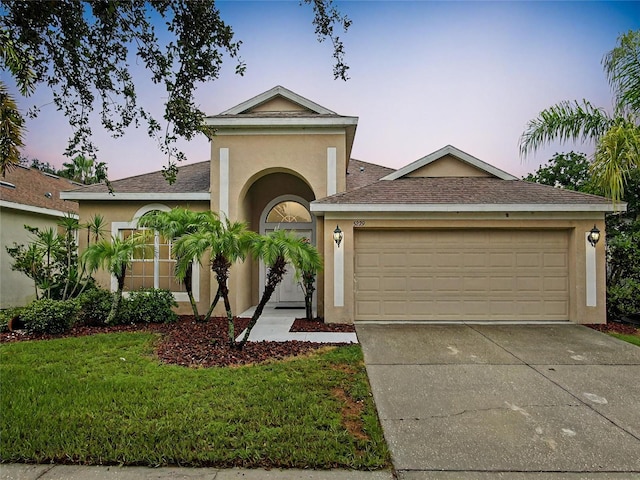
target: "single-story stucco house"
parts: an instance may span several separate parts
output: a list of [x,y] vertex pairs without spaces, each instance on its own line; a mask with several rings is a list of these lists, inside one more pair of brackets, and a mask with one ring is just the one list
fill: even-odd
[[[216,132],[211,145],[211,161],[181,166],[176,184],[168,185],[159,172],[114,181],[115,195],[110,195],[103,185],[94,185],[62,193],[62,199],[79,201],[81,222],[99,211],[106,219],[113,235],[126,235],[146,212],[181,206],[197,210],[210,209],[234,220],[246,221],[252,230],[263,233],[278,228],[293,229],[309,238],[324,257],[324,269],[317,279],[317,313],[328,322],[381,321],[567,321],[579,323],[605,323],[605,250],[603,240],[593,246],[588,237],[595,224],[604,237],[604,214],[614,209],[606,198],[525,182],[454,147],[444,147],[397,170],[350,158],[359,118],[336,113],[279,86],[205,120]],[[156,237],[156,258],[135,260],[126,287],[153,286],[174,290],[180,303],[187,298],[173,278],[169,246]],[[251,259],[234,267],[230,281],[233,312],[242,312],[258,302],[265,275],[264,266]],[[217,287],[207,264],[194,269],[194,284],[199,308],[205,311]],[[271,300],[275,306],[301,306],[303,297],[291,272]],[[333,240],[336,228],[343,232],[340,244]],[[188,303],[181,303],[182,312],[189,313]],[[100,279],[107,286],[110,280],[104,273]]]
[[7,252],[6,247],[10,247],[14,244],[28,244],[35,238],[25,229],[24,225],[41,229],[56,228],[61,218],[68,215],[78,218],[78,202],[60,199],[60,192],[79,186],[80,184],[39,170],[18,165],[6,171],[5,176],[0,178],[0,308],[23,306],[36,298],[34,282],[23,273],[11,270],[14,260]]

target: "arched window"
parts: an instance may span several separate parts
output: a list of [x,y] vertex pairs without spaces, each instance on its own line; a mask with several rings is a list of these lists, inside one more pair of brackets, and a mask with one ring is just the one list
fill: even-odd
[[[173,245],[171,239],[166,239],[157,232],[153,233],[143,248],[136,253],[126,273],[124,291],[132,291],[141,288],[158,288],[170,290],[178,302],[189,301],[184,284],[179,283],[175,277],[175,269],[176,261],[173,257],[172,252]],[[161,204],[150,204],[137,211],[131,222],[112,222],[112,234],[124,239],[140,230],[137,226],[139,218],[146,214],[156,210],[168,211],[169,208]],[[197,262],[195,262],[192,277],[192,286],[195,299],[199,302],[199,270]],[[115,290],[116,286],[112,278],[112,290]]]
[[284,201],[275,205],[269,212],[266,219],[266,222],[271,223],[304,223],[312,221],[309,211],[301,204],[295,201]]

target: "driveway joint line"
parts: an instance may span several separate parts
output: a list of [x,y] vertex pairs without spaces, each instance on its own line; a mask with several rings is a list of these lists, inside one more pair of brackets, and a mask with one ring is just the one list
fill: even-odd
[[[525,365],[531,369],[537,374],[541,376],[574,398],[579,402],[617,428],[618,428],[637,440],[640,441],[640,437],[631,432],[623,426],[619,425],[614,421],[597,410],[590,404],[584,401],[579,397],[560,384],[544,374],[541,370],[536,369],[534,365],[527,362],[510,351],[505,347],[499,344],[489,337],[475,328],[471,325],[467,325],[472,329],[493,343],[497,346],[521,361],[523,365]],[[580,366],[583,364],[567,364],[572,366],[575,365]]]

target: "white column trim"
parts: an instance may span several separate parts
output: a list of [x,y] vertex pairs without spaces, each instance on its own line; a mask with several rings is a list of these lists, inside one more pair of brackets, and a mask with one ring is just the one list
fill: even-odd
[[596,264],[596,249],[589,243],[588,237],[590,232],[585,232],[586,266],[586,307],[593,307],[597,306],[597,287]]
[[327,196],[334,195],[337,191],[337,151],[336,147],[327,147]]
[[332,242],[334,247],[334,302],[334,307],[344,307],[344,245],[339,246],[334,242]]
[[229,148],[220,148],[220,156],[219,161],[220,173],[219,171],[220,184],[219,193],[220,197],[219,205],[221,217],[229,217]]

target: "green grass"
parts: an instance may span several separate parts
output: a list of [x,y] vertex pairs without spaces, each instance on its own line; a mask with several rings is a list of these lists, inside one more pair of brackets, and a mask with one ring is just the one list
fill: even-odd
[[[0,345],[0,429],[0,458],[5,462],[45,462],[99,464],[219,466],[376,469],[389,467],[390,461],[368,385],[360,346],[348,346],[289,361],[234,368],[194,369],[160,364],[152,353],[156,335],[144,333],[121,333]],[[348,398],[362,405],[359,422],[367,438],[350,433],[343,425],[344,397],[341,401],[336,390],[344,390]]]
[[624,341],[628,342],[637,346],[640,346],[640,336],[636,335],[626,334],[610,333],[610,335]]

